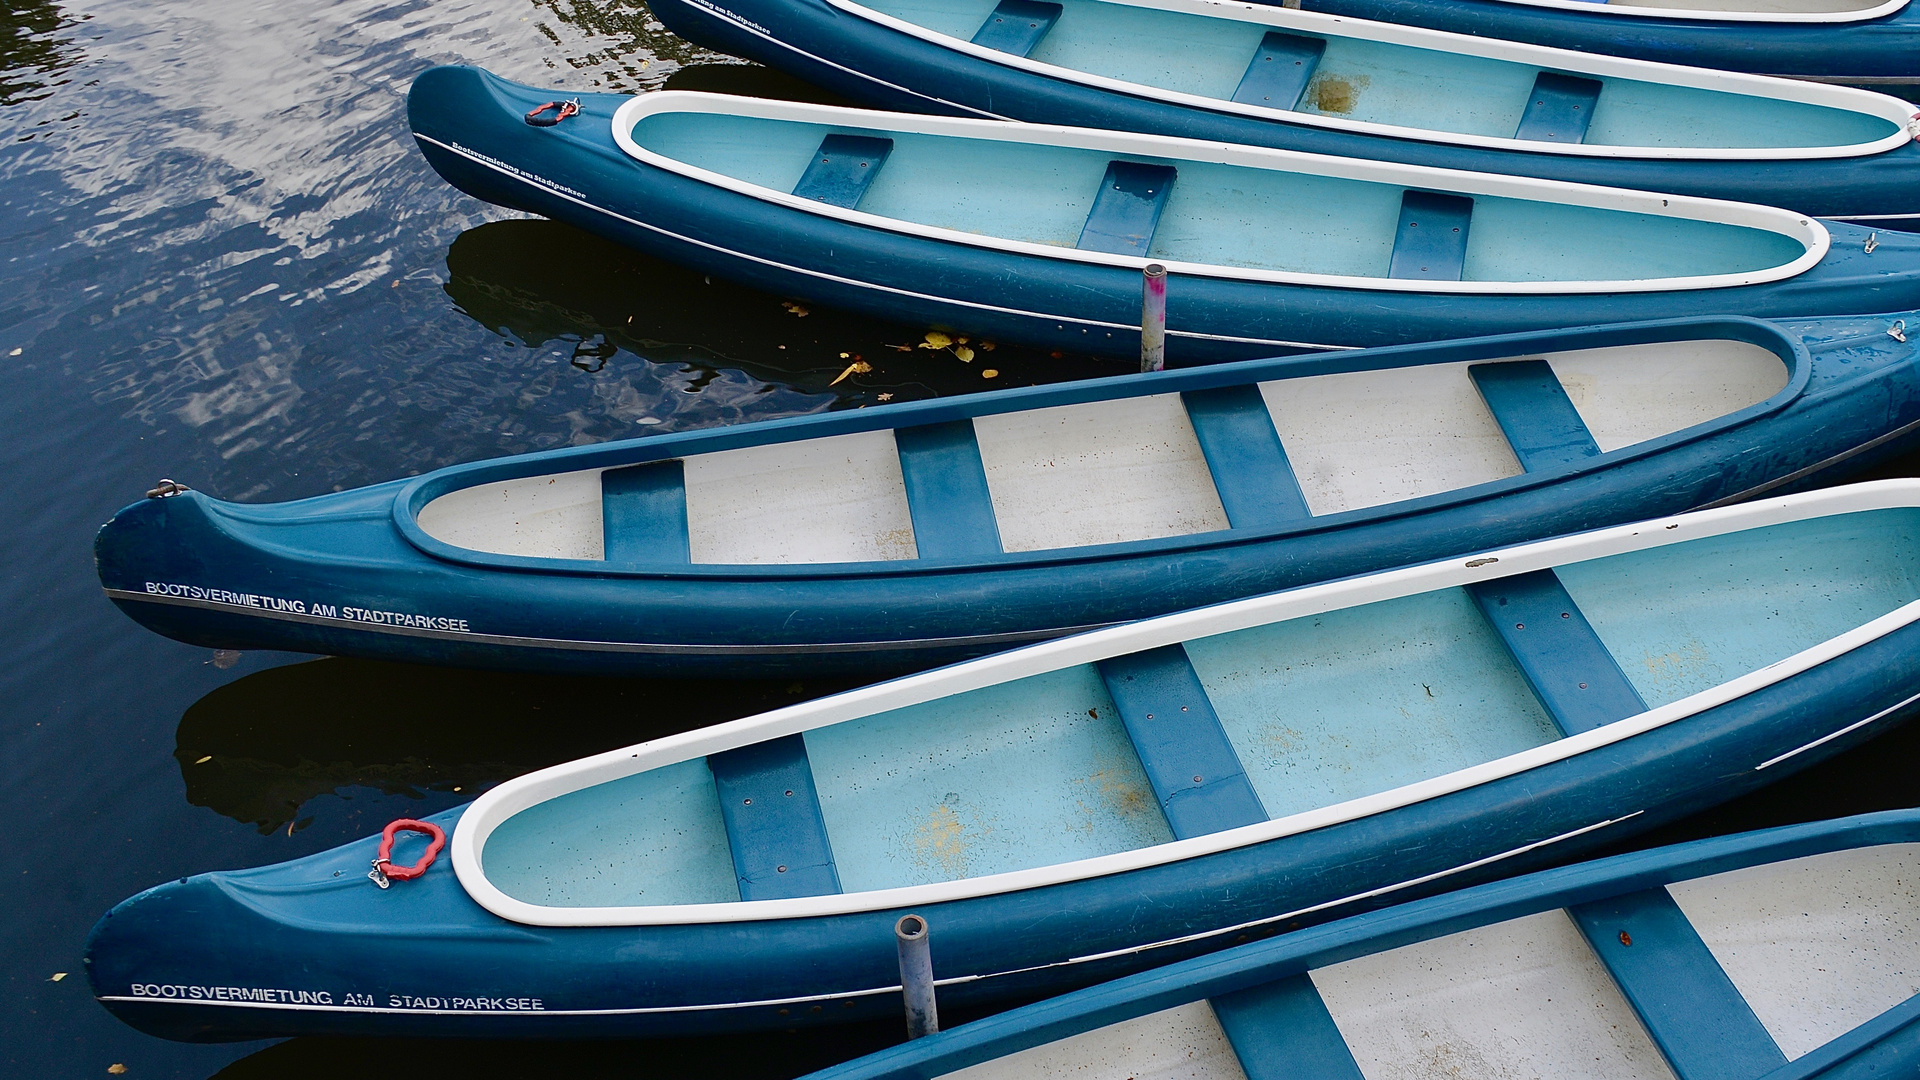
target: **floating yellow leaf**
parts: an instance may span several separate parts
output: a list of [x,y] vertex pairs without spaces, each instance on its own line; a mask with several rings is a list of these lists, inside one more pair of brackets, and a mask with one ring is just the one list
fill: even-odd
[[57,983],[65,978],[68,973],[64,972],[56,972],[51,977],[49,981]]
[[212,755],[205,755],[196,760],[195,764],[203,764],[212,760]]
[[969,343],[970,339],[967,335],[961,334],[963,335],[957,335],[955,339],[959,344],[964,345]]
[[809,309],[803,305],[788,301],[783,301],[781,306],[798,317],[805,317],[810,314]]
[[127,1066],[121,1063],[114,1063],[108,1067],[107,1072],[112,1075],[119,1075],[124,1074],[128,1071]]
[[864,374],[872,371],[872,365],[864,361],[856,361],[845,368],[829,385],[836,385],[853,374]]
[[920,347],[928,349],[944,349],[953,343],[953,338],[943,333],[935,331],[930,331],[925,335],[925,339]]
[[981,350],[990,352],[995,350],[996,346],[994,342],[987,340],[978,341],[978,346]]
[[894,395],[890,392],[884,392],[877,395],[877,399],[882,402],[890,401]]
[[997,369],[987,368],[981,372],[983,378],[991,379],[996,377],[1000,374]]
[[848,359],[851,355],[847,352],[839,352],[839,358],[844,359]]
[[975,355],[973,349],[965,345],[956,345],[953,349],[954,354],[963,362],[971,363]]

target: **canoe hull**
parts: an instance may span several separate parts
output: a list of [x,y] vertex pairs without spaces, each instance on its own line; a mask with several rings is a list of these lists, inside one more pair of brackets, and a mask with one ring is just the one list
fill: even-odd
[[[1003,341],[1116,356],[1138,356],[1141,284],[1137,270],[908,235],[785,207],[639,162],[614,145],[608,121],[625,97],[581,94],[582,114],[556,127],[532,128],[522,115],[553,96],[470,68],[435,68],[416,78],[409,99],[410,122],[423,153],[446,180],[477,198],[567,222],[656,256],[776,294],[800,297],[898,323],[948,326]],[[1725,288],[1620,294],[1442,294],[1179,276],[1169,283],[1167,353],[1170,362],[1203,363],[1326,348],[1365,347],[1583,325],[1622,319],[1703,316],[1735,311],[1762,318],[1909,310],[1920,306],[1920,235],[1881,232],[1871,254],[1864,251],[1870,230],[1833,222],[1831,250],[1817,265],[1785,281]]]
[[[1805,385],[1780,407],[1694,435],[1680,433],[1636,455],[1623,451],[1585,469],[1537,474],[1266,531],[1236,530],[979,562],[704,568],[703,572],[587,573],[476,565],[435,556],[408,542],[394,522],[404,481],[285,504],[238,506],[194,493],[134,503],[100,531],[96,562],[107,594],[133,619],[166,636],[214,648],[291,650],[478,667],[631,674],[869,672],[924,667],[1081,629],[1547,536],[1683,511],[1770,485],[1779,493],[1832,479],[1911,445],[1920,407],[1915,343],[1896,342],[1879,319],[1809,320],[1782,325],[1786,338],[1807,347]],[[901,426],[967,414],[963,399],[777,421],[770,425],[655,437],[661,457],[695,453],[722,437],[746,446],[779,432],[827,436],[892,415]],[[1626,326],[1535,337],[1413,346],[1394,353],[1438,363],[1684,337],[1661,326]],[[1224,379],[1254,381],[1319,361],[1286,360],[1023,391],[1026,406],[1090,400],[1143,386],[1165,393]],[[1691,332],[1787,345],[1765,324],[1729,319]]]
[[1920,143],[1869,156],[1801,161],[1690,161],[1559,155],[1431,143],[1237,115],[1105,90],[980,59],[842,12],[819,0],[659,0],[653,11],[675,33],[716,50],[758,61],[873,107],[968,116],[993,115],[1030,122],[1133,131],[1463,170],[1493,172],[1783,206],[1820,217],[1873,216],[1880,228],[1920,226]]
[[[472,903],[444,860],[419,879],[379,891],[365,879],[374,837],[305,859],[255,870],[201,875],[157,887],[118,906],[96,925],[88,945],[87,967],[96,997],[126,1022],[163,1038],[214,1040],[309,1034],[448,1035],[498,1037],[635,1036],[783,1028],[899,1015],[892,911],[747,923],[575,928],[519,926]],[[936,976],[969,981],[941,987],[942,1003],[965,1010],[1059,992],[1335,917],[1542,866],[1744,793],[1906,720],[1920,685],[1920,627],[1910,625],[1747,696],[1679,721],[1512,776],[1351,822],[1124,874],[917,907],[932,927]],[[460,809],[439,818],[450,829]]]

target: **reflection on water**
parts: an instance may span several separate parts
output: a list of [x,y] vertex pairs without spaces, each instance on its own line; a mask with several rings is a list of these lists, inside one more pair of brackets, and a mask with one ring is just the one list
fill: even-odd
[[[481,225],[458,236],[447,254],[447,295],[473,320],[520,346],[566,356],[572,366],[592,373],[629,367],[636,356],[692,374],[688,389],[703,389],[715,381],[747,375],[753,382],[820,396],[814,407],[843,407],[1126,372],[1129,365],[1079,356],[1054,356],[1015,347],[997,347],[962,363],[952,351],[917,348],[923,337],[914,331],[829,309],[801,305],[652,259],[573,227],[545,220],[509,220]],[[777,415],[767,400],[741,403],[757,417]],[[700,402],[694,426],[715,422],[712,402]],[[681,403],[652,394],[633,398],[671,409]],[[655,407],[663,431],[687,425]],[[853,372],[834,385],[851,364],[864,361],[873,370]],[[615,408],[606,414],[635,421]]]
[[356,787],[421,800],[429,790],[467,800],[494,783],[546,766],[665,735],[743,717],[856,685],[856,681],[607,679],[449,670],[353,659],[331,658],[267,669],[220,687],[193,704],[180,721],[175,752],[189,801],[269,833],[302,825],[302,808],[317,798]]
[[[74,63],[72,48],[75,25],[69,22],[56,5],[46,0],[9,0],[9,7],[0,12],[0,109],[24,101],[44,99],[60,81],[59,76]],[[32,131],[20,134],[22,140],[32,138]]]

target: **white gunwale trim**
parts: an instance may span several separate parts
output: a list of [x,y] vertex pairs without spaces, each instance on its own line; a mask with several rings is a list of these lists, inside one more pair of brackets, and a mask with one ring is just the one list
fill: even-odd
[[1517,63],[1538,68],[1797,102],[1873,116],[1894,124],[1894,132],[1873,142],[1833,146],[1751,148],[1648,147],[1558,143],[1477,135],[1380,123],[1246,104],[1136,83],[1043,62],[974,44],[847,0],[825,0],[829,4],[859,18],[987,62],[1143,98],[1162,100],[1212,111],[1388,137],[1524,152],[1611,158],[1715,160],[1807,160],[1863,156],[1892,150],[1910,141],[1914,108],[1903,100],[1870,91],[1581,52],[1231,0],[1100,0],[1107,3],[1304,31],[1322,36],[1351,38]]
[[[1159,262],[1172,274],[1323,287],[1438,294],[1574,294],[1658,292],[1737,287],[1791,279],[1821,262],[1831,241],[1820,221],[1775,207],[1523,177],[1433,168],[1187,139],[1050,125],[893,113],[685,91],[661,91],[632,97],[614,113],[611,133],[622,150],[641,163],[793,210],[921,238],[991,250],[1138,270]],[[671,112],[748,116],[868,131],[882,131],[1082,149],[1152,158],[1210,163],[1380,183],[1396,186],[1586,207],[1744,227],[1789,237],[1804,246],[1803,254],[1785,264],[1748,272],[1664,278],[1587,281],[1431,281],[1270,270],[1121,255],[1014,240],[925,225],[825,204],[694,166],[640,146],[630,133],[647,116]]]
[[834,915],[948,902],[1094,878],[1195,858],[1368,817],[1477,786],[1623,741],[1764,689],[1920,620],[1920,599],[1775,663],[1645,713],[1524,751],[1394,789],[1219,833],[1091,858],[999,874],[881,890],[779,900],[627,907],[546,907],[517,900],[490,884],[480,858],[492,830],[522,810],[565,794],[709,754],[1109,657],[1347,607],[1629,552],[1818,517],[1920,505],[1920,480],[1904,479],[1853,485],[1657,519],[1227,603],[1055,640],[652,741],[540,770],[502,784],[479,797],[460,818],[449,844],[456,876],[474,901],[514,923],[549,926],[661,925],[741,922]]
[[1908,0],[1888,0],[1876,6],[1855,11],[1805,13],[1741,11],[1647,7],[1622,4],[1617,5],[1586,0],[1498,0],[1503,3],[1614,16],[1689,20],[1711,22],[1819,24],[1848,23],[1874,19],[1899,11],[1907,5]]

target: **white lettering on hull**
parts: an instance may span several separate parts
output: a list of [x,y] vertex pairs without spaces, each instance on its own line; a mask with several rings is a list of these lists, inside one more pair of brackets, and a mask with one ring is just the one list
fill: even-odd
[[295,614],[340,621],[466,633],[472,632],[466,619],[344,606],[174,583],[148,581],[144,583],[144,591],[150,595],[188,599],[229,606]]

